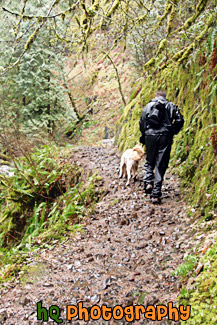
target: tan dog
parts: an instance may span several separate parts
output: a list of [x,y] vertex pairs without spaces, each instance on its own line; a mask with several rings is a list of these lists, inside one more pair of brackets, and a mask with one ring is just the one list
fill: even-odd
[[138,166],[139,160],[141,160],[143,158],[144,154],[144,150],[141,145],[137,145],[132,149],[127,149],[123,154],[121,158],[120,169],[120,173],[119,178],[124,177],[122,176],[127,177],[127,181],[126,185],[129,185],[129,182],[132,174],[134,180],[137,175]]

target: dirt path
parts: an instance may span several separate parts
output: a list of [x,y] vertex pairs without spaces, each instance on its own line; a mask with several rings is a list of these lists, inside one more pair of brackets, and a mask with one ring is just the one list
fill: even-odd
[[[58,305],[62,309],[61,316],[65,320],[66,305],[76,305],[82,301],[86,307],[96,304],[100,305],[104,303],[110,306],[119,305],[126,306],[139,303],[144,305],[161,303],[166,304],[171,301],[176,302],[177,296],[177,282],[171,274],[182,261],[183,257],[190,245],[186,239],[188,226],[185,219],[185,204],[180,197],[177,179],[169,175],[165,179],[163,191],[164,195],[162,205],[154,206],[149,202],[149,198],[144,195],[142,179],[143,173],[143,168],[139,167],[139,180],[128,187],[124,186],[127,181],[118,179],[118,171],[120,158],[113,148],[83,147],[73,155],[73,161],[79,161],[84,168],[97,169],[104,179],[109,191],[102,201],[97,206],[96,214],[85,221],[85,232],[81,233],[52,249],[42,250],[39,256],[32,258],[24,281],[11,285],[1,292],[0,319],[1,324],[37,324],[36,311],[36,303],[42,300],[44,306]],[[101,320],[88,323],[101,324],[107,324]],[[82,321],[73,320],[72,324],[82,324]],[[138,324],[152,323],[143,319]],[[119,324],[126,324],[127,322],[123,320]],[[109,324],[118,323],[110,320]]]

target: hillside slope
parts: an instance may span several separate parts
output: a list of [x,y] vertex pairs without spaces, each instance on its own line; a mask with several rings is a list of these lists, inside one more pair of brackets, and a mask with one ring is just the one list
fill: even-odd
[[[93,49],[85,58],[85,67],[83,60],[79,59],[74,68],[72,59],[65,69],[69,71],[68,77],[70,90],[75,99],[76,105],[81,115],[85,114],[85,112],[92,111],[87,116],[86,120],[81,129],[77,131],[77,136],[74,137],[73,141],[77,144],[86,144],[90,145],[105,138],[110,138],[114,137],[115,131],[115,125],[119,119],[122,113],[124,105],[119,89],[116,70],[109,59],[100,60],[96,60],[96,50]],[[110,56],[117,70],[120,81],[123,94],[127,103],[129,99],[129,95],[136,78],[136,73],[132,66],[129,58],[130,56],[128,50],[123,51],[122,45],[111,52]]]
[[[207,36],[200,49],[187,63],[183,64],[172,63],[154,73],[152,69],[137,86],[138,95],[128,103],[120,120],[117,125],[117,139],[120,150],[124,150],[138,142],[140,134],[138,126],[142,110],[142,106],[146,103],[150,101],[158,89],[162,89],[166,90],[168,99],[181,107],[181,111],[185,119],[184,127],[181,133],[175,137],[171,157],[171,166],[173,166],[181,177],[183,192],[190,205],[188,215],[199,221],[198,227],[197,225],[198,221],[194,225],[196,235],[201,234],[204,239],[206,233],[216,234],[217,200],[217,98],[216,68],[217,58],[216,33],[212,31]],[[213,257],[217,252],[215,244],[212,249],[208,251],[205,258],[206,264],[206,275],[202,276],[195,280],[196,284],[190,292],[184,295],[185,303],[192,304],[193,316],[189,324],[208,324],[215,312],[212,306],[215,301],[216,286],[212,281],[216,280],[215,267],[215,260]],[[208,290],[205,294],[205,283],[212,283],[213,290]],[[201,310],[201,303],[204,303],[208,309],[207,313]],[[195,247],[195,252],[201,256],[201,251]],[[213,242],[208,245],[213,246]]]

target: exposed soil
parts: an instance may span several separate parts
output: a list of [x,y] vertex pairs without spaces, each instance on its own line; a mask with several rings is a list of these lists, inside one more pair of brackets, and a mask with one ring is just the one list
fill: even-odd
[[[134,304],[152,305],[161,303],[166,305],[171,301],[176,303],[179,286],[178,281],[171,274],[182,261],[184,253],[189,250],[191,245],[187,238],[189,236],[185,204],[180,195],[178,181],[176,177],[167,174],[164,183],[162,204],[158,206],[152,205],[143,190],[143,168],[141,164],[137,181],[126,188],[126,180],[118,180],[118,174],[120,158],[114,147],[82,147],[73,154],[72,160],[79,162],[86,169],[97,169],[104,180],[104,184],[108,189],[107,193],[101,202],[97,204],[96,213],[84,221],[84,232],[77,233],[74,238],[58,245],[52,249],[43,249],[37,257],[30,256],[28,270],[18,283],[9,283],[1,293],[0,320],[1,324],[37,324],[36,309],[36,303],[42,301],[45,308],[56,304],[62,309],[61,318],[66,319],[66,305],[77,305],[81,300],[85,307],[105,304],[109,306],[122,305],[123,307]],[[127,324],[126,320],[105,322],[101,319],[97,321],[90,321],[89,324]],[[141,321],[135,321],[138,325],[152,322],[141,317]],[[72,324],[83,324],[82,321],[73,320]]]

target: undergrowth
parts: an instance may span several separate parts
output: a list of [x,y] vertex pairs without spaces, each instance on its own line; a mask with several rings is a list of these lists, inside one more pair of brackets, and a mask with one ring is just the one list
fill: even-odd
[[180,277],[185,278],[188,274],[189,276],[189,272],[192,272],[194,270],[197,263],[197,257],[192,255],[188,255],[184,257],[184,262],[180,265],[177,268],[172,274],[173,275],[178,276],[182,276]]
[[14,176],[8,177],[0,176],[0,203],[1,207],[0,216],[0,266],[1,268],[0,281],[2,281],[8,276],[16,273],[22,260],[27,256],[27,252],[40,246],[47,245],[54,240],[60,240],[76,229],[81,229],[80,225],[83,217],[88,215],[92,210],[96,201],[98,200],[102,193],[96,189],[97,184],[101,178],[95,174],[89,175],[84,175],[82,168],[71,163],[61,150],[53,146],[45,146],[31,153],[26,153],[24,157],[19,157],[14,160]]
[[217,272],[217,261],[216,257],[217,251],[217,243],[211,249],[207,251],[200,261],[203,265],[203,270],[198,276],[194,278],[194,284],[192,288],[184,288],[181,292],[179,298],[179,304],[191,305],[191,316],[187,322],[187,324],[215,324],[217,321],[216,307],[217,305],[217,286],[216,282]]

